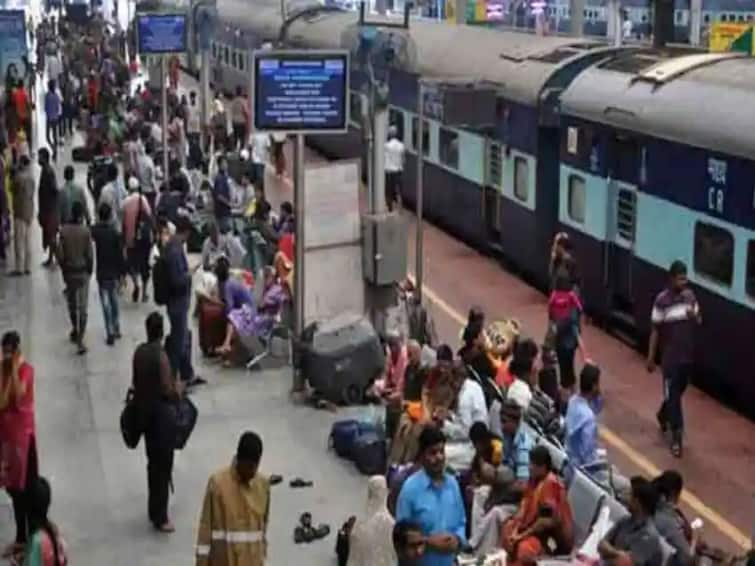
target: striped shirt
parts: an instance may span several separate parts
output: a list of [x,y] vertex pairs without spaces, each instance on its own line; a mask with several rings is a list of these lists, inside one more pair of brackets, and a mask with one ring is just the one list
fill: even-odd
[[694,359],[694,341],[697,322],[698,303],[692,290],[686,289],[679,292],[671,289],[665,289],[658,294],[654,302],[651,317],[652,324],[659,330],[660,347],[662,354],[662,366],[665,368],[692,363]]

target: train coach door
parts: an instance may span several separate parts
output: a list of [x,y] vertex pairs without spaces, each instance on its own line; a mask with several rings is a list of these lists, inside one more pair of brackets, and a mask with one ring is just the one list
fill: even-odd
[[485,181],[482,193],[482,201],[484,224],[483,228],[484,232],[483,237],[484,244],[491,252],[498,252],[502,251],[501,242],[501,189],[503,176],[502,165],[502,148],[500,143],[487,138],[486,143],[487,155]]
[[636,139],[616,136],[608,148],[607,163],[608,167],[607,190],[607,232],[605,246],[604,276],[608,292],[609,310],[613,318],[627,326],[634,326],[633,305],[633,268],[635,249],[637,214],[637,186],[639,171],[639,149]]

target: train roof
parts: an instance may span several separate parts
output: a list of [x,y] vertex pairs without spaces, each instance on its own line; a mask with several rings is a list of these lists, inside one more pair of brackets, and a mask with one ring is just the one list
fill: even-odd
[[737,54],[698,54],[667,58],[654,58],[653,54],[638,52],[583,71],[566,89],[561,97],[561,112],[565,114],[631,131],[749,159],[755,159],[755,94],[755,59]]
[[[605,42],[584,38],[544,36],[512,31],[503,31],[431,21],[412,20],[408,31],[392,30],[396,33],[409,33],[413,63],[409,71],[431,78],[493,83],[503,96],[513,101],[536,106],[544,85],[557,70],[589,53],[594,54],[606,47]],[[348,38],[355,37],[355,30],[359,22],[359,15],[353,11],[325,12],[292,20],[288,28],[287,37],[291,43],[312,48],[349,48]],[[277,23],[280,28],[281,18],[275,7],[255,4],[253,9],[238,0],[221,0],[220,13],[226,22],[228,18],[250,28],[257,34],[270,33]]]

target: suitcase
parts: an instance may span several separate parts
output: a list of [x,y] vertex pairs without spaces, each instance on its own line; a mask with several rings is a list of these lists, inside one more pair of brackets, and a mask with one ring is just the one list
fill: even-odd
[[355,441],[352,450],[352,459],[360,473],[368,476],[385,474],[387,463],[387,449],[385,439],[381,437],[375,432],[367,432],[358,436]]
[[335,422],[332,426],[329,438],[329,447],[333,448],[337,455],[343,458],[352,458],[354,444],[359,436],[369,433],[376,433],[376,429],[373,425],[352,419],[348,419]]
[[205,300],[200,302],[199,307],[199,342],[202,353],[207,357],[216,348],[223,344],[226,333],[226,321],[222,306]]
[[385,365],[385,355],[376,332],[369,321],[360,315],[346,313],[306,329],[302,338],[300,367],[312,388],[329,401],[337,403],[353,404],[361,402],[368,386],[383,372]]

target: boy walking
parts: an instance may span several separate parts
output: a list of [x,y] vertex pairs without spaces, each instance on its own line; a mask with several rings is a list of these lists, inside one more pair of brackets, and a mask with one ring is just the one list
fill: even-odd
[[121,239],[111,221],[112,210],[107,203],[102,203],[98,210],[98,221],[92,229],[92,237],[96,246],[96,260],[97,270],[96,275],[106,331],[106,343],[110,346],[121,337],[119,319],[119,309],[117,289],[119,280],[124,271],[123,249]]

